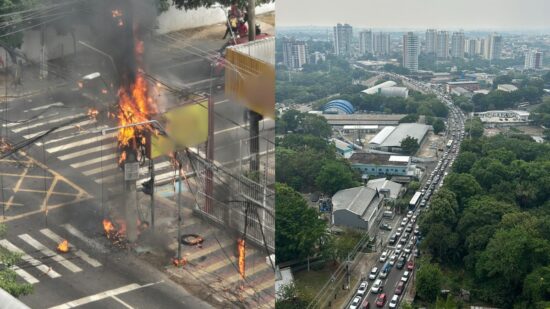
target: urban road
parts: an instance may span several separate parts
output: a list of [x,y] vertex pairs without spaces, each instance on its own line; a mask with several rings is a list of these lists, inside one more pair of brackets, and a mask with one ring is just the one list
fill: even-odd
[[[390,73],[384,73],[394,78],[401,79],[405,79],[408,83],[413,84],[424,91],[433,93],[449,107],[449,116],[447,124],[447,140],[454,139],[453,145],[447,149],[440,159],[437,165],[421,184],[421,189],[423,193],[421,199],[426,202],[426,207],[418,207],[412,212],[402,218],[399,216],[391,230],[387,235],[381,252],[387,252],[388,256],[387,260],[383,262],[379,261],[380,256],[377,256],[377,260],[376,265],[370,265],[369,272],[372,267],[377,267],[379,271],[375,278],[383,280],[383,289],[377,293],[373,293],[371,289],[375,280],[366,278],[365,280],[368,284],[367,292],[361,298],[361,306],[355,308],[364,308],[369,304],[370,308],[376,307],[377,297],[383,293],[386,295],[386,302],[381,307],[388,308],[390,301],[395,294],[396,287],[402,279],[407,268],[407,263],[410,261],[415,264],[413,270],[409,272],[403,292],[398,297],[397,308],[413,283],[415,278],[416,267],[414,253],[417,248],[417,237],[412,232],[407,239],[404,234],[397,238],[395,244],[389,244],[388,241],[389,236],[395,234],[398,228],[405,229],[407,225],[411,224],[413,232],[418,221],[412,222],[413,215],[416,219],[424,211],[429,209],[429,202],[434,193],[442,186],[445,177],[451,168],[451,166],[459,152],[460,144],[464,136],[464,115],[460,109],[453,104],[449,97],[438,89],[429,86],[396,74]],[[383,267],[390,259],[394,259],[395,263],[385,279],[380,278],[380,273]],[[404,258],[407,262],[402,269],[397,269],[397,262],[400,258]],[[345,306],[345,308],[353,308],[352,303],[353,299],[358,295],[354,293],[351,299]],[[410,253],[405,253],[404,250],[409,245],[412,247]],[[402,219],[410,216],[406,224],[402,225]],[[400,253],[396,247],[401,244]],[[368,273],[364,275],[368,278]],[[429,171],[430,170],[426,170],[426,175]],[[358,289],[358,286],[352,288]]]
[[[0,241],[0,246],[23,254],[23,260],[15,269],[18,281],[32,284],[35,292],[20,299],[31,308],[69,308],[79,306],[83,308],[211,308],[208,304],[190,294],[183,288],[171,281],[162,273],[122,250],[114,249],[103,233],[101,223],[103,217],[106,192],[117,186],[115,175],[121,173],[117,163],[116,133],[101,135],[96,130],[116,126],[114,121],[101,116],[96,119],[86,117],[89,108],[104,109],[112,100],[83,95],[83,91],[71,85],[77,82],[69,80],[67,87],[34,96],[4,102],[1,111],[9,120],[1,125],[11,144],[28,141],[52,128],[71,120],[76,122],[63,127],[26,147],[21,153],[4,158],[0,163],[2,186],[2,214],[8,229],[7,235]],[[231,163],[248,154],[248,148],[235,141],[249,137],[245,108],[224,98],[223,92],[219,91],[211,96],[215,104],[215,161],[219,164]],[[179,54],[170,56],[174,65],[170,65],[162,55],[162,51],[158,51],[164,69],[174,69],[154,72],[158,78],[175,79],[192,90],[209,89],[213,82],[209,62],[204,57],[182,50]],[[156,160],[155,171],[158,181],[170,180],[176,175],[166,157]],[[273,136],[274,124],[273,120],[263,120],[261,124],[260,152],[267,147],[269,137]],[[56,246],[64,238],[71,244],[71,251],[65,254],[57,253]],[[149,178],[147,167],[140,169],[138,185]]]

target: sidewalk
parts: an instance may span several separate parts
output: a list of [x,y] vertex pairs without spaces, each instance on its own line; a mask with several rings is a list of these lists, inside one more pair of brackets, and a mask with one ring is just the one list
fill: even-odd
[[[238,264],[236,240],[238,236],[203,219],[192,212],[191,205],[195,204],[192,194],[185,191],[182,195],[182,234],[197,234],[205,239],[201,246],[190,246],[182,245],[182,256],[187,259],[188,264],[180,268],[173,266],[170,258],[177,256],[177,205],[173,200],[155,195],[155,216],[156,220],[155,235],[141,235],[137,250],[140,258],[148,262],[169,275],[171,279],[179,283],[195,295],[221,308],[273,308],[275,299],[274,284],[274,272],[266,260],[267,254],[262,248],[247,246],[246,251],[246,282],[242,280],[238,270]],[[150,197],[141,195],[140,202],[142,212],[149,209]]]

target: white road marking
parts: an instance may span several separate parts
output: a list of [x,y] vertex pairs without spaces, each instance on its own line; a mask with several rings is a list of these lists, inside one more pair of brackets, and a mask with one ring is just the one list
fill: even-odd
[[55,261],[59,263],[68,269],[73,272],[79,272],[83,270],[73,263],[69,261],[43,245],[39,242],[27,234],[23,234],[18,236],[20,238],[36,249],[40,251],[45,255],[52,258]]
[[24,251],[17,247],[7,240],[3,239],[5,240],[0,240],[0,245],[10,251],[21,254],[21,257],[24,261],[37,268],[45,274],[52,278],[56,278],[62,276],[51,268],[43,264],[39,261],[24,252]]
[[24,124],[23,126],[18,128],[12,129],[13,132],[18,133],[29,129],[43,126],[49,124],[51,124],[80,117],[84,116],[86,114],[82,113],[78,113],[80,114],[71,115],[63,117],[57,117],[51,120],[43,122],[35,123],[28,125]]
[[[87,129],[83,131],[70,134],[70,135],[55,139],[44,139],[46,140],[45,145],[51,144],[54,143],[73,138],[78,137],[82,137],[89,134],[94,134],[93,132],[89,132]],[[70,126],[66,126],[62,128],[56,130],[55,133],[66,130],[71,129],[76,129],[77,124],[81,129],[85,127],[89,124],[94,124],[96,120],[87,120],[85,121],[73,124]],[[103,129],[109,127],[106,125],[102,125],[104,126],[100,126],[93,128],[98,130]],[[41,146],[42,146],[42,142],[37,142],[36,145]],[[43,133],[46,131],[42,131],[41,135]],[[28,139],[27,137],[23,136],[24,138]],[[28,137],[30,138],[34,137],[33,135],[32,137]]]
[[82,172],[84,175],[89,176],[100,173],[104,173],[107,171],[118,168],[118,164],[116,163],[110,163],[108,164],[104,164],[103,166],[89,170]]
[[140,285],[136,283],[131,284],[114,289],[102,292],[65,303],[54,307],[50,307],[50,309],[61,309],[72,308],[105,299],[106,298],[129,292],[154,285],[164,281],[158,281],[160,282],[151,283],[143,285]]
[[[96,122],[95,120],[87,120],[80,122],[69,125],[57,129],[53,132],[56,133],[72,129],[74,129],[78,126],[84,126],[88,124],[92,124]],[[22,136],[26,139],[30,139],[47,132],[47,130],[43,130],[38,132]],[[40,146],[41,146],[41,143],[35,143]],[[48,142],[45,143],[48,144]],[[70,136],[73,137],[75,136]]]
[[[148,177],[137,180],[136,184],[140,185],[142,183],[150,179],[148,167],[141,167],[140,170],[140,175],[146,175]],[[106,177],[95,179],[94,181],[99,184],[112,182],[117,176],[115,173],[114,175],[104,176]],[[160,181],[171,177],[175,174],[173,170],[162,174],[155,175],[155,181]],[[164,168],[172,165],[172,163],[168,161],[164,161],[155,165],[155,171],[158,171]],[[89,173],[93,173],[97,174],[97,169],[88,171]],[[98,169],[101,170],[101,168]],[[92,175],[94,174],[89,174]]]
[[56,102],[56,103],[45,105],[29,109],[22,111],[25,113],[29,112],[30,111],[37,111],[49,108],[50,107],[58,107],[63,106],[65,105],[61,102]]
[[77,147],[94,143],[99,142],[103,140],[112,138],[118,134],[117,132],[113,133],[112,133],[100,136],[97,136],[90,138],[70,143],[65,144],[47,149],[46,150],[47,152],[52,153],[58,152]]
[[26,281],[30,284],[35,284],[39,282],[40,281],[27,272],[17,266],[12,266],[11,269],[16,272],[16,274],[23,278]]
[[131,306],[116,296],[115,297],[114,295],[110,297],[114,299],[117,301],[127,308],[132,309],[133,309],[135,308]]
[[73,159],[78,157],[97,152],[109,150],[117,147],[117,146],[116,142],[112,144],[102,145],[95,147],[83,150],[58,157],[58,159],[63,160]]
[[[71,247],[75,248],[72,252],[83,260],[89,264],[94,267],[99,267],[103,265],[98,261],[92,258],[86,253],[84,251],[76,249],[72,244]],[[40,232],[52,240],[57,243],[61,243],[64,239],[46,227],[45,229],[41,229]]]
[[105,160],[110,160],[116,158],[117,158],[118,154],[114,153],[110,154],[101,156],[103,157],[98,157],[93,159],[81,162],[79,162],[69,165],[74,168],[78,168],[90,165],[101,162]]
[[65,228],[69,233],[91,246],[95,249],[102,253],[108,253],[108,250],[100,243],[96,240],[88,237],[86,236],[81,232],[70,224],[62,224],[64,225],[60,225]]

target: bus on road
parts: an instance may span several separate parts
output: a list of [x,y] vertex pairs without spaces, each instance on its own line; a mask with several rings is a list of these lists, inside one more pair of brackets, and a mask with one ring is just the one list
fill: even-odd
[[417,191],[411,199],[409,203],[409,210],[415,210],[418,205],[420,201],[420,198],[422,194],[420,191]]
[[451,138],[447,143],[447,148],[451,148],[452,144],[453,144],[453,140]]

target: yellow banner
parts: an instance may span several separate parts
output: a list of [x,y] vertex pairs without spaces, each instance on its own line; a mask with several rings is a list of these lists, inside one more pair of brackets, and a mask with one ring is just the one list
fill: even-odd
[[273,65],[262,61],[232,49],[227,48],[226,57],[227,64],[225,68],[225,89],[226,95],[235,99],[236,101],[241,102],[248,108],[268,118],[274,118],[275,98],[275,69]]
[[198,103],[190,104],[171,110],[163,115],[166,131],[171,140],[168,137],[160,135],[151,135],[151,158],[155,158],[185,147],[195,146],[206,141],[208,137],[208,101],[207,99]]

